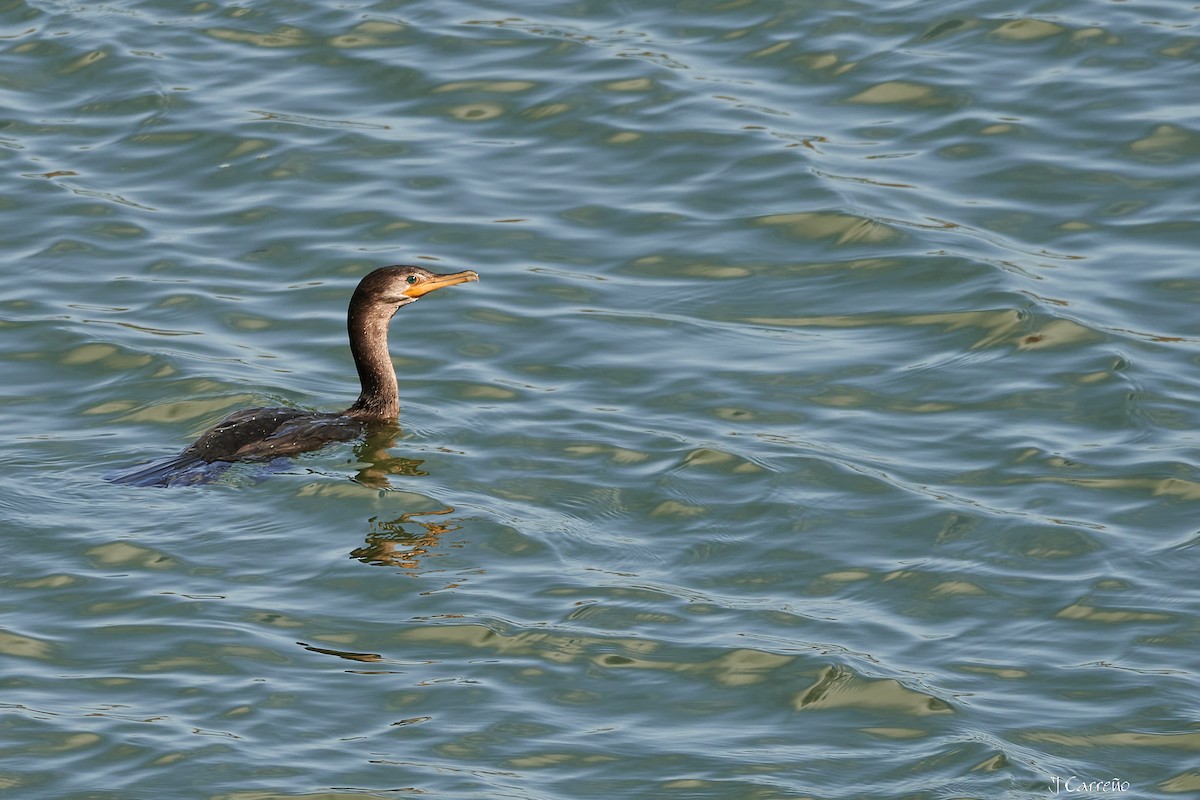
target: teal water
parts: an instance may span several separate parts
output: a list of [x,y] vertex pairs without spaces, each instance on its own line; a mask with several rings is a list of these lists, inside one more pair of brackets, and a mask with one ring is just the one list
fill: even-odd
[[[1175,798],[1200,792],[1198,513],[1200,104],[1194,99],[1200,36],[1190,4],[691,0],[676,2],[104,3],[0,1],[0,152],[6,284],[0,294],[0,554],[0,788],[19,798],[735,798]],[[323,449],[271,475],[247,465],[207,488],[139,489],[106,483],[109,472],[173,453],[236,408],[282,403],[335,411],[358,393],[345,343],[344,306],[357,279],[376,265],[407,262],[482,275],[400,312],[391,339],[402,390],[402,437]]]

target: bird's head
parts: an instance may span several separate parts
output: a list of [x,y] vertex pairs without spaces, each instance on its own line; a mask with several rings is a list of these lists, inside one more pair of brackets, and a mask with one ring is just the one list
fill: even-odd
[[448,274],[435,273],[422,267],[410,265],[396,265],[376,269],[361,280],[354,294],[377,303],[397,307],[408,304],[433,291],[456,284],[479,280],[478,274],[471,270]]

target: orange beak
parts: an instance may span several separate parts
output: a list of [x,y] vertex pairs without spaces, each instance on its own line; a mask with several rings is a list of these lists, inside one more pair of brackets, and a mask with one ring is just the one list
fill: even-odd
[[411,298],[415,299],[438,289],[457,284],[467,282],[478,281],[479,277],[476,272],[468,270],[451,274],[437,275],[407,287],[403,290],[403,294]]

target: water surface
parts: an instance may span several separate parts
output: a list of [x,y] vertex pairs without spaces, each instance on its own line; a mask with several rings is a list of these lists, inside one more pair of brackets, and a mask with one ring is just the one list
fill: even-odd
[[[26,798],[660,798],[1052,797],[1084,782],[1117,781],[1073,796],[1180,797],[1200,791],[1196,465],[1200,355],[1196,320],[1200,111],[1192,96],[1200,46],[1192,8],[1166,3],[915,4],[759,1],[487,3],[74,3],[0,2],[0,139],[7,280],[0,298],[3,572],[0,578],[0,786]],[[358,392],[345,344],[344,307],[357,279],[375,266],[406,262],[482,275],[399,312],[391,341],[403,399],[399,440],[330,447],[271,474],[245,465],[210,487],[154,491],[105,483],[108,472],[176,452],[228,412],[259,403],[342,409]]]

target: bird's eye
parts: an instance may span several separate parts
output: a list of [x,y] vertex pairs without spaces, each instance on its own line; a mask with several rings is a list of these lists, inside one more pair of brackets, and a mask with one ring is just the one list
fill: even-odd
[[406,278],[406,282],[410,285],[414,284],[418,281],[418,277],[415,275],[410,275]]

